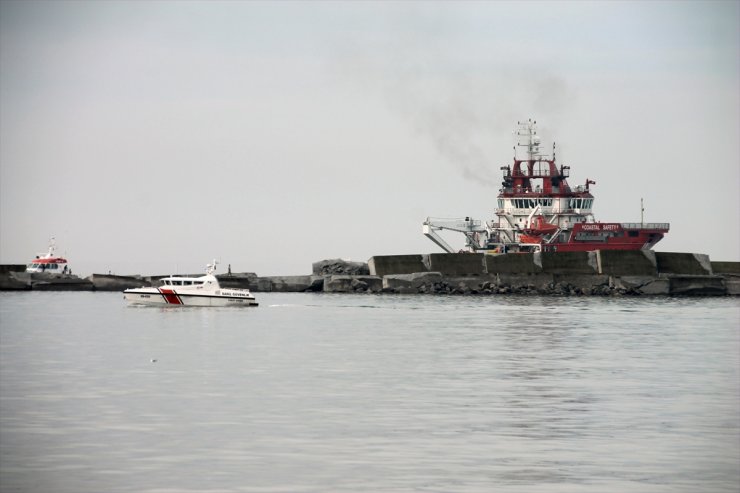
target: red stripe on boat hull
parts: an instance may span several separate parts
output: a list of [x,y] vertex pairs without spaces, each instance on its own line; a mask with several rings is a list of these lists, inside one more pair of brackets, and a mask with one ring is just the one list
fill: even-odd
[[160,288],[159,291],[163,296],[167,303],[179,305],[183,304],[181,300],[177,294],[173,290]]

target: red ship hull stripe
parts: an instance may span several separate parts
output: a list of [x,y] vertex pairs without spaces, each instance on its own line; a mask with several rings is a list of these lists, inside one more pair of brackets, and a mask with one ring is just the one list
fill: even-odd
[[179,305],[183,304],[180,298],[173,290],[160,288],[159,290],[162,295],[167,303]]

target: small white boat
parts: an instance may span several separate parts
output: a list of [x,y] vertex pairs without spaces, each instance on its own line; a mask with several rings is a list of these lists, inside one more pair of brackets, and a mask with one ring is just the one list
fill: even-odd
[[192,277],[172,276],[160,279],[160,287],[145,287],[128,289],[124,291],[124,299],[132,304],[159,305],[204,306],[259,306],[255,299],[248,289],[226,288],[221,288],[217,279],[213,273],[216,268],[216,261],[212,264],[207,264],[206,275],[198,277]]

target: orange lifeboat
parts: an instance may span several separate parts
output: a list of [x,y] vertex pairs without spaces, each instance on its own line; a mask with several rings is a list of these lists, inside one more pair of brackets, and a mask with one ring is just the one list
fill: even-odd
[[542,240],[541,236],[533,236],[525,234],[520,234],[519,239],[520,243],[535,244],[539,244],[543,241]]
[[534,217],[529,227],[524,229],[524,232],[528,235],[536,236],[540,236],[551,233],[555,232],[558,228],[557,226],[546,222],[542,214]]

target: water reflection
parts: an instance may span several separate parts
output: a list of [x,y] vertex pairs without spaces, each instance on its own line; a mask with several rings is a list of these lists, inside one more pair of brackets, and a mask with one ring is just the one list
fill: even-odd
[[[214,490],[221,491],[596,491],[736,491],[740,456],[737,307],[726,300],[693,301],[572,299],[527,297],[343,296],[264,294],[256,310],[130,309],[117,296],[47,293],[41,298],[0,295],[0,451],[1,491],[105,492]],[[46,308],[43,312],[32,310],[41,300]]]
[[[503,426],[499,433],[507,438],[536,443],[527,445],[546,452],[550,450],[546,444],[578,443],[579,439],[591,433],[589,424],[593,419],[593,405],[597,400],[590,383],[586,379],[582,358],[589,354],[589,338],[583,336],[579,327],[556,305],[547,300],[545,306],[530,307],[518,316],[508,316],[500,328],[499,371],[503,386],[501,417]],[[506,479],[516,482],[538,477],[541,481],[557,483],[574,479],[564,463],[556,467],[541,467],[535,470],[530,467],[511,468],[503,475]],[[562,455],[565,451],[560,449],[551,451]]]

